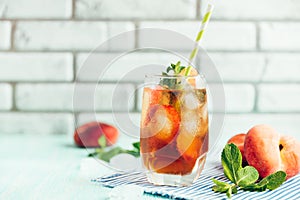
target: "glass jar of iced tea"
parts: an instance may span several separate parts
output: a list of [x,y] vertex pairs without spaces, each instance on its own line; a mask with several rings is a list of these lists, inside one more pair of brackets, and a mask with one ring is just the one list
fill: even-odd
[[199,176],[204,166],[208,149],[208,122],[207,99],[206,87],[204,77],[199,75],[193,76],[165,76],[154,75],[145,77],[145,84],[143,92],[141,124],[140,136],[141,148],[141,155],[144,167],[146,169],[148,181],[154,184],[161,185],[186,186],[192,184]]

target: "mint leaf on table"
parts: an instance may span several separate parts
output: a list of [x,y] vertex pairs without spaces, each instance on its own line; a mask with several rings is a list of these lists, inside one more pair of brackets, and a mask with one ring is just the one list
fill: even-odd
[[253,192],[261,192],[266,191],[267,187],[267,185],[265,184],[261,184],[257,183],[255,184],[251,184],[247,186],[242,188],[243,190]]
[[236,184],[241,187],[244,187],[251,184],[256,182],[257,181],[259,177],[259,173],[258,172],[254,167],[250,166],[247,166],[237,171],[237,175],[238,179]]
[[259,183],[255,184],[248,185],[247,187],[243,188],[244,190],[253,191],[265,191],[266,189],[273,190],[277,188],[285,181],[286,177],[286,173],[282,171],[277,171],[277,172],[270,175],[261,180]]
[[120,147],[116,147],[108,151],[104,151],[98,154],[98,158],[107,162],[109,162],[111,158],[118,154],[123,153],[121,148]]
[[100,147],[106,147],[107,143],[106,145],[106,138],[103,134],[100,138],[99,136],[98,143]]
[[237,179],[238,179],[237,175],[237,171],[242,168],[242,156],[240,151],[237,146],[231,143],[226,145],[222,152],[221,158],[225,176],[231,181],[234,183],[237,183]]
[[124,148],[119,147],[115,147],[108,150],[106,148],[106,144],[103,146],[100,145],[100,143],[104,144],[100,136],[98,143],[99,141],[100,148],[96,148],[95,151],[95,152],[88,154],[89,157],[96,156],[100,159],[104,161],[109,162],[111,158],[117,155],[122,153],[126,153],[134,156],[135,157],[139,157],[140,155],[140,142],[136,142],[132,144],[134,149],[132,150],[122,149]]
[[225,192],[229,199],[230,197],[231,199],[231,195],[237,193],[237,189],[235,184],[230,184],[226,182],[224,182],[214,179],[211,180],[217,185],[212,186],[214,187],[211,189],[215,192],[219,192],[223,193]]
[[232,194],[236,194],[237,192],[237,186],[236,185],[232,185],[227,191],[226,194],[228,198],[231,198]]
[[227,192],[227,190],[232,186],[228,183],[224,182],[214,179],[211,180],[217,185],[214,185],[212,189],[214,190],[212,191],[219,192]]
[[136,151],[140,152],[140,142],[136,142],[131,145],[136,149]]
[[261,180],[263,181],[260,182],[268,184],[267,185],[267,189],[272,190],[276,189],[277,188],[286,180],[286,176],[287,176],[285,172],[281,171],[277,171],[277,172],[272,174],[268,176]]
[[227,197],[231,198],[232,194],[236,194],[238,191],[238,186],[241,190],[250,191],[261,192],[268,189],[273,190],[277,188],[285,181],[286,177],[286,173],[282,171],[279,171],[268,176],[263,179],[257,183],[257,181],[259,178],[259,173],[254,167],[250,166],[242,167],[242,156],[240,151],[237,146],[231,143],[232,144],[227,144],[224,148],[222,152],[221,158],[225,176],[234,184],[232,184],[214,179],[211,180],[216,184],[211,188],[215,192],[226,193]]

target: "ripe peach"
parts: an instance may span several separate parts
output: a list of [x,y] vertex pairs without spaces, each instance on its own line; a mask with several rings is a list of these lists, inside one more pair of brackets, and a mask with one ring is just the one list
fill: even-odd
[[281,136],[280,141],[279,147],[282,164],[282,168],[287,174],[287,179],[292,177],[296,175],[300,172],[300,142],[299,142],[294,138],[290,136]]
[[300,144],[294,138],[285,136],[281,136],[276,130],[271,127],[267,125],[257,125],[248,131],[245,139],[244,148],[244,152],[246,159],[249,164],[257,169],[259,173],[262,178],[267,176],[277,171],[282,170],[287,173],[287,179],[299,173],[300,171]]
[[104,135],[106,139],[106,145],[109,146],[115,144],[117,140],[119,135],[118,130],[114,127],[110,125],[104,123],[96,122],[91,122],[86,124],[85,124],[77,128],[74,133],[74,140],[76,145],[80,147],[99,147],[98,140],[103,134],[105,134]]
[[246,163],[246,159],[244,153],[244,143],[246,135],[245,133],[241,133],[239,134],[238,134],[230,138],[227,143],[229,144],[232,143],[236,145],[239,149],[241,152],[243,160],[243,163]]

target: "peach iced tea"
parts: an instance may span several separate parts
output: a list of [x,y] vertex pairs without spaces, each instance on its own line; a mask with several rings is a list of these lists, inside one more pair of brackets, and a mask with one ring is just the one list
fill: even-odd
[[[206,88],[197,88],[197,81],[202,80],[200,76],[192,77],[183,77],[166,77],[169,79],[176,79],[175,84],[166,86],[162,84],[146,86],[143,92],[143,96],[140,139],[141,145],[141,154],[144,166],[148,172],[148,177],[149,181],[155,184],[165,185],[188,185],[198,178],[203,168],[208,148],[208,123],[207,100]],[[176,183],[176,179],[183,180]]]

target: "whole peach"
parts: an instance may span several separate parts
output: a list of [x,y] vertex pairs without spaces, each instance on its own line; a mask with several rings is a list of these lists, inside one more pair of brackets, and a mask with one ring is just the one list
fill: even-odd
[[290,136],[281,136],[280,141],[279,147],[281,160],[282,164],[282,170],[286,172],[287,174],[287,179],[292,177],[296,175],[300,172],[300,142],[299,142],[294,138]]
[[117,140],[119,135],[118,130],[114,127],[110,125],[104,123],[96,122],[91,122],[83,125],[77,128],[74,133],[74,140],[76,145],[80,147],[99,147],[98,139],[103,135],[105,136],[106,140],[106,145],[109,146],[116,143]]
[[267,125],[257,125],[248,131],[245,139],[244,148],[245,156],[248,164],[254,167],[258,170],[260,177],[264,178],[265,177],[277,171],[282,170],[287,173],[287,178],[290,178],[300,172],[300,143],[292,137],[286,136],[281,136],[276,130],[271,127]]
[[277,171],[281,170],[281,161],[279,147],[280,135],[276,131],[276,130],[271,127],[267,125],[257,125],[250,129],[247,134],[245,140],[244,146],[245,156],[248,164],[256,168],[259,173],[260,177],[265,177]]
[[239,149],[241,152],[243,160],[243,163],[247,162],[246,161],[246,159],[244,155],[244,143],[246,135],[245,133],[242,133],[238,134],[230,138],[227,143],[229,144],[232,143],[236,145]]

